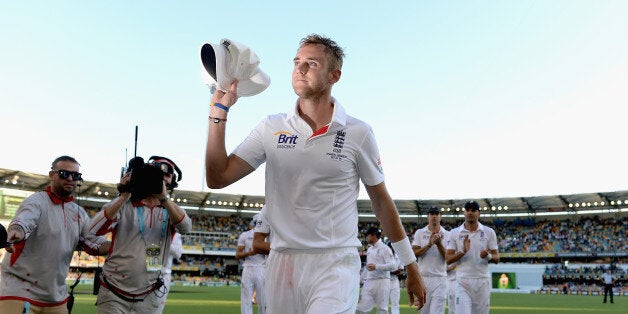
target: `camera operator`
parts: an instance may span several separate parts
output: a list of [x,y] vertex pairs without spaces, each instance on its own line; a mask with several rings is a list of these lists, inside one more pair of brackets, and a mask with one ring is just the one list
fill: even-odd
[[95,279],[101,284],[97,299],[97,313],[156,313],[162,296],[166,292],[163,282],[162,266],[164,258],[169,251],[175,231],[183,234],[191,230],[192,222],[186,213],[168,197],[168,189],[173,190],[177,185],[177,171],[179,181],[182,174],[174,162],[167,158],[156,156],[152,156],[146,165],[141,157],[133,158],[129,163],[129,170],[121,179],[118,188],[120,195],[104,206],[102,210],[92,218],[90,229],[98,235],[113,232],[110,253],[103,266],[102,275]]
[[7,314],[36,313],[68,313],[73,301],[68,294],[66,279],[73,254],[78,244],[88,253],[94,255],[105,255],[110,245],[104,237],[98,237],[88,231],[89,217],[83,208],[73,202],[73,193],[82,180],[82,175],[79,171],[79,164],[74,157],[60,156],[53,161],[49,172],[50,184],[45,190],[34,193],[23,200],[8,228],[5,244],[7,253],[2,261],[0,287],[0,313]]

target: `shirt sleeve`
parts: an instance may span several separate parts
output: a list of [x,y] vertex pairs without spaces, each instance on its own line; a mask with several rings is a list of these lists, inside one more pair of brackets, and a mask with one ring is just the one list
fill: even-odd
[[81,233],[79,241],[82,245],[84,251],[91,255],[99,255],[98,252],[101,245],[107,242],[106,238],[102,236],[98,236],[94,233],[90,231],[90,227],[89,223],[90,221],[89,217],[83,208],[79,207],[78,210],[81,218],[79,219],[83,222],[81,225]]
[[384,181],[384,176],[381,164],[380,157],[374,134],[371,128],[369,127],[365,134],[364,140],[363,140],[361,145],[359,145],[359,150],[357,156],[357,163],[358,173],[363,184],[370,186],[378,185]]
[[264,130],[269,119],[270,118],[266,118],[255,127],[249,135],[232,153],[236,155],[241,158],[245,161],[252,167],[256,169],[262,164],[266,161],[266,156],[264,147],[263,142],[263,138]]
[[411,245],[414,246],[421,246],[420,243],[420,229],[414,233]]
[[170,252],[174,259],[178,260],[181,258],[183,249],[182,247],[182,243],[181,234],[177,233],[175,233],[173,237],[172,244],[171,242]]
[[244,247],[246,246],[244,234],[246,233],[242,233],[239,237],[237,242],[237,246],[241,246]]
[[[100,211],[93,216],[90,222],[89,227],[89,232],[98,235],[103,235],[110,232],[116,228],[117,224],[118,219],[119,221],[120,212],[117,213],[116,217],[109,218],[105,216],[105,211],[112,203],[116,201],[115,199],[104,205]],[[123,209],[119,210],[122,211]]]
[[376,269],[379,270],[393,271],[397,269],[396,268],[397,264],[395,260],[392,252],[391,249],[386,246],[381,248],[378,253],[382,255],[381,256],[383,263],[381,264],[376,264]]
[[494,250],[498,250],[497,240],[495,231],[492,229],[490,229],[490,236],[488,244],[488,249]]
[[263,209],[256,224],[255,228],[255,232],[261,233],[270,234],[270,226],[267,220],[266,219],[264,210]]
[[14,225],[19,225],[24,230],[26,239],[34,232],[37,227],[40,216],[41,216],[42,208],[41,209],[42,199],[41,194],[35,194],[29,197],[28,197],[20,204],[16,213],[14,217],[9,226]]
[[175,223],[175,227],[178,233],[185,234],[192,230],[192,221],[185,211],[182,212],[184,212],[184,216],[183,217],[180,221],[176,222],[173,223]]
[[457,247],[455,240],[456,235],[457,237],[458,232],[455,231],[455,229],[451,231],[450,230],[449,236],[447,240],[446,249],[448,250],[452,250],[456,251]]

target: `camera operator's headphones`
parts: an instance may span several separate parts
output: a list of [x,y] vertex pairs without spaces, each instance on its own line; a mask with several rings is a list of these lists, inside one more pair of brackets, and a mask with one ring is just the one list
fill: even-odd
[[[174,174],[171,183],[166,186],[171,190],[178,187],[178,183],[182,178],[182,172],[178,166],[171,160],[167,158],[159,156],[151,156],[148,161],[149,164],[159,164],[160,168],[165,172]],[[165,165],[167,165],[167,169],[165,169]]]

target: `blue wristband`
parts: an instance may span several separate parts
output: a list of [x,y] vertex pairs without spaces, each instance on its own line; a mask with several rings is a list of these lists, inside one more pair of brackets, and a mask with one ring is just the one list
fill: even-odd
[[213,106],[214,106],[221,109],[225,110],[227,113],[229,110],[229,108],[219,103],[214,103]]

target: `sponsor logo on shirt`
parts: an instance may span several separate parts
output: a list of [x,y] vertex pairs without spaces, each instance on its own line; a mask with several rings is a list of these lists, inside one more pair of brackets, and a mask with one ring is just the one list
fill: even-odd
[[298,136],[290,133],[286,131],[279,131],[275,133],[274,132],[274,136],[277,136],[277,148],[282,149],[293,149],[296,147]]

